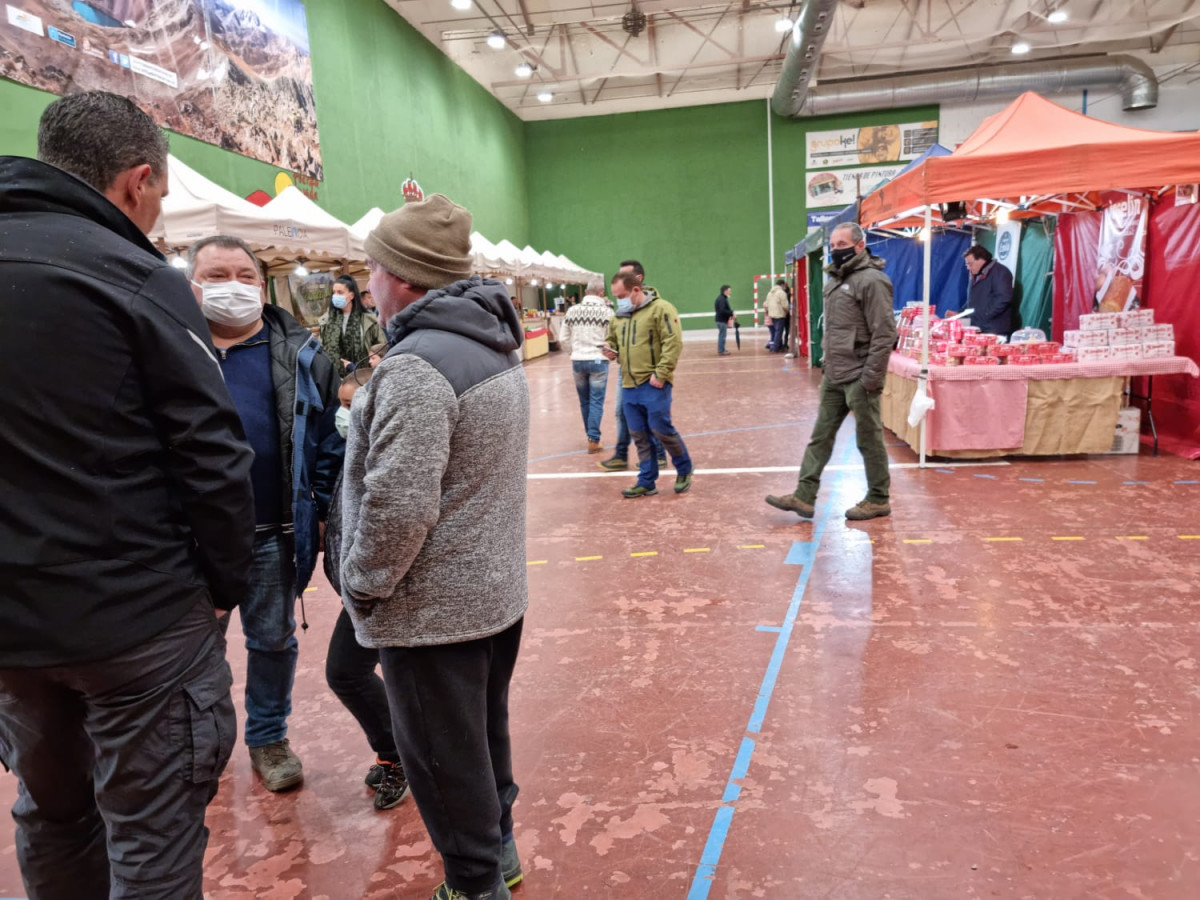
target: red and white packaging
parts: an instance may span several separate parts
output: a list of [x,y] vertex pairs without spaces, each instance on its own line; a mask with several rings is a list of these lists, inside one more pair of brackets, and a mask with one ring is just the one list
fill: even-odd
[[1079,331],[1090,331],[1105,330],[1117,327],[1118,323],[1118,313],[1095,313],[1081,315],[1079,319]]
[[1173,325],[1169,323],[1145,326],[1142,330],[1142,342],[1145,343],[1167,341],[1174,341],[1175,337]]
[[1142,345],[1143,358],[1155,358],[1170,357],[1175,355],[1175,342],[1173,341],[1162,341],[1148,342]]
[[944,353],[930,355],[929,364],[936,366],[944,366],[948,364],[947,357]]
[[1143,330],[1139,328],[1115,328],[1108,331],[1109,341],[1109,345],[1113,347],[1142,344],[1143,340]]
[[1079,347],[1076,356],[1077,361],[1081,363],[1100,361],[1105,361],[1111,359],[1112,348],[1106,346],[1104,347]]
[[964,365],[998,365],[1000,361],[997,357],[989,356],[969,356],[964,359]]
[[1152,309],[1138,309],[1132,311],[1117,313],[1117,328],[1134,328],[1139,329],[1148,327],[1154,325],[1154,314]]
[[1063,345],[1069,347],[1108,347],[1108,330],[1093,331],[1069,330],[1064,332],[1064,338]]
[[1110,348],[1111,356],[1110,358],[1114,360],[1131,360],[1143,358],[1143,348],[1141,344],[1135,344],[1119,345]]
[[1021,354],[1023,350],[1019,345],[1005,345],[1001,344],[994,347],[991,354],[1002,359],[1015,355]]
[[1040,364],[1041,360],[1037,355],[1021,354],[1008,357],[1008,365],[1033,365]]
[[976,346],[992,346],[999,343],[999,336],[992,334],[987,334],[977,333],[975,334],[968,334],[964,336],[963,342],[967,347]]
[[1067,364],[1074,363],[1075,359],[1073,355],[1058,353],[1060,354],[1054,354],[1043,357],[1043,362],[1051,364]]

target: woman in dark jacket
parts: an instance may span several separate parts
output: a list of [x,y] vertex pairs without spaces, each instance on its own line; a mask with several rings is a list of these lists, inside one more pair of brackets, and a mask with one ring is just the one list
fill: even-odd
[[330,309],[320,319],[320,339],[325,352],[333,362],[340,376],[345,376],[359,364],[365,364],[372,346],[385,341],[385,337],[376,317],[369,312],[363,304],[361,292],[355,280],[349,276],[339,276],[334,283]]

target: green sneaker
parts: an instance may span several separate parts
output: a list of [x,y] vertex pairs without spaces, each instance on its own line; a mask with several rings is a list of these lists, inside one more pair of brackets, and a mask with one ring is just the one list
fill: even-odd
[[502,843],[501,874],[506,886],[512,888],[523,880],[523,872],[514,840],[507,840]]
[[674,490],[675,494],[682,494],[690,489],[692,482],[692,472],[685,475],[678,475],[675,481]]
[[668,461],[666,457],[657,457],[657,463],[660,469],[667,467]]
[[502,881],[498,886],[479,892],[468,893],[449,888],[444,881],[435,891],[430,900],[511,900],[512,895],[507,886]]
[[620,457],[615,455],[609,459],[602,461],[598,464],[600,468],[610,471],[620,471],[628,469],[628,462],[626,458]]
[[622,496],[628,499],[633,499],[657,494],[657,487],[645,487],[639,484],[635,485],[622,491]]

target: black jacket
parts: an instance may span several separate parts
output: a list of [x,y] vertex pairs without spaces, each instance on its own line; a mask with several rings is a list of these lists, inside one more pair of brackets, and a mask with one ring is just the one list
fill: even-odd
[[1010,336],[1014,329],[1013,288],[1013,277],[1007,267],[993,259],[981,270],[979,275],[970,278],[967,305],[974,310],[970,318],[972,325],[978,326],[983,333]]
[[102,660],[128,650],[178,621],[207,590],[219,608],[232,608],[245,593],[251,563],[255,521],[250,476],[252,458],[197,303],[183,275],[170,267],[135,225],[102,195],[71,175],[35,160],[0,156],[0,423],[0,666],[42,666]]
[[715,316],[715,322],[720,323],[727,323],[734,315],[731,305],[727,296],[722,293],[718,295],[714,302]]

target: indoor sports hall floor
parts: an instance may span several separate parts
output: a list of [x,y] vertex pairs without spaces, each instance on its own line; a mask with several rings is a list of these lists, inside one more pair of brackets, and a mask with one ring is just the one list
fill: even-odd
[[[843,898],[925,900],[973,898],[1196,898],[1200,877],[1200,616],[1197,609],[1200,467],[1174,456],[1104,456],[916,469],[907,446],[893,445],[893,517],[854,525],[841,516],[865,491],[851,420],[843,428],[813,523],[765,506],[764,494],[790,491],[814,414],[818,376],[750,341],[723,359],[706,343],[687,343],[676,383],[675,420],[699,469],[690,494],[675,496],[665,475],[658,496],[630,502],[618,493],[634,478],[600,472],[586,445],[568,361],[560,353],[527,364],[533,410],[527,534],[511,537],[526,542],[531,601],[511,702],[517,780],[516,835],[527,876],[517,898]],[[290,735],[306,766],[300,791],[273,796],[257,785],[240,744],[212,806],[206,886],[210,898],[427,898],[441,874],[412,801],[377,813],[361,780],[372,757],[354,723],[323,683],[324,652],[339,602],[322,580],[305,597],[310,628],[303,636]],[[22,897],[9,817],[0,817],[0,897]],[[230,644],[240,705],[245,656],[234,624]],[[0,775],[0,807],[9,808],[16,790],[12,775]],[[611,392],[602,435],[607,449],[614,437]]]

